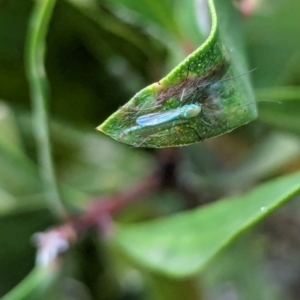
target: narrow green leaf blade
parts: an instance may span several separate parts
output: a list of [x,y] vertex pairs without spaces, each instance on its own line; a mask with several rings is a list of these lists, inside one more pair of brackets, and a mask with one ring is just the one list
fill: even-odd
[[175,277],[184,277],[192,275],[197,272],[201,271],[210,260],[236,237],[254,225],[292,197],[300,192],[300,172],[277,179],[265,184],[242,196],[222,200],[214,204],[192,211],[179,214],[162,220],[154,221],[140,225],[120,226],[116,233],[114,241],[121,251],[123,251],[136,262],[144,267],[154,271]]
[[[212,22],[211,32],[204,44],[189,56],[163,79],[145,88],[138,93],[126,104],[104,122],[97,129],[117,140],[130,145],[155,148],[188,145],[229,132],[235,128],[253,120],[257,115],[255,103],[247,72],[248,70],[244,59],[240,35],[238,31],[239,26],[236,13],[228,1],[210,0],[209,4]],[[139,122],[141,117],[146,117],[147,122]],[[191,111],[191,104],[198,108]]]
[[37,267],[30,272],[24,280],[17,285],[17,286],[4,296],[0,299],[3,300],[36,300],[41,298],[46,299],[45,294],[46,291],[49,290],[52,285],[58,274],[54,270],[50,268],[41,267]]
[[132,11],[135,16],[139,16],[141,20],[151,23],[155,24],[160,27],[167,30],[171,33],[175,35],[179,35],[177,26],[174,17],[170,11],[174,5],[173,0],[148,1],[130,0],[106,0],[105,3],[110,5],[114,5],[120,9],[120,7],[125,8],[129,11]]

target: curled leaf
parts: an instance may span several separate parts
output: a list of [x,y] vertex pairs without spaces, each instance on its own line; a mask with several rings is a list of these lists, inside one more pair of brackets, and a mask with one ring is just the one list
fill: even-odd
[[251,121],[257,116],[256,106],[249,82],[248,73],[243,57],[239,39],[237,19],[234,11],[230,4],[225,1],[217,0],[210,0],[209,4],[212,22],[211,32],[204,44],[189,56],[163,79],[143,89],[102,124],[97,129],[117,140],[136,147],[151,147],[155,148],[188,145],[229,132],[235,128]]

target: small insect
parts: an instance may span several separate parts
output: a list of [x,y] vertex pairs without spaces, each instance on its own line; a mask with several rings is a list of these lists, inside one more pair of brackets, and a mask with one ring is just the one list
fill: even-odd
[[142,126],[154,126],[159,125],[180,119],[189,119],[198,116],[201,111],[201,104],[188,104],[181,107],[163,112],[158,112],[145,115],[141,116],[136,119],[136,123]]
[[135,131],[141,129],[158,126],[170,123],[170,126],[173,126],[181,120],[187,120],[198,116],[201,112],[202,104],[188,104],[181,107],[175,109],[171,109],[167,111],[161,112],[152,113],[140,116],[136,120],[137,125],[131,127],[124,131],[124,135]]

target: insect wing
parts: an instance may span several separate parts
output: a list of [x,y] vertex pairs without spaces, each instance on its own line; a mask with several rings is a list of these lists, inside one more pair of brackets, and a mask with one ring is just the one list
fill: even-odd
[[180,110],[176,109],[175,109],[164,112],[161,112],[153,113],[138,117],[136,120],[137,124],[141,125],[142,126],[153,126],[163,124],[171,121],[179,117],[180,115]]

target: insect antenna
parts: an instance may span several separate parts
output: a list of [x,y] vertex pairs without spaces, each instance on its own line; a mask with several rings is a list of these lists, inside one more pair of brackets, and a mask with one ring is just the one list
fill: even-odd
[[253,69],[248,71],[244,73],[234,76],[218,80],[214,81],[210,81],[202,83],[201,83],[195,88],[194,93],[193,99],[192,102],[194,101],[197,93],[200,89],[204,89],[206,87],[211,85],[215,83],[220,83],[235,79],[243,76],[252,72],[256,70],[256,68]]
[[257,103],[264,102],[269,102],[278,104],[282,104],[282,102],[278,101],[261,100],[260,100],[259,101],[255,101],[242,105],[240,105],[237,107],[236,108],[232,113],[234,113],[236,110],[241,108],[244,107]]
[[[234,80],[235,79],[246,75],[253,72],[254,71],[258,69],[256,68],[253,69],[238,75],[229,77],[227,78],[221,79],[215,82],[225,82],[230,80]],[[205,83],[204,85],[201,85],[201,87],[204,87],[209,85],[213,83],[211,82],[207,82],[209,83]]]

